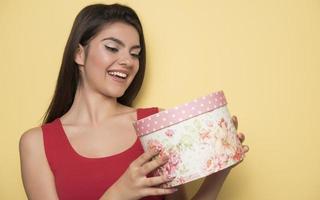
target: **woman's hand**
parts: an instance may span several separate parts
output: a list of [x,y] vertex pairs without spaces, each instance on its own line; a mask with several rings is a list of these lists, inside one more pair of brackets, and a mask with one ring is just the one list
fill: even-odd
[[151,160],[154,157],[160,153],[155,150],[151,150],[144,153],[130,164],[130,165],[123,175],[111,186],[102,199],[110,199],[115,200],[119,199],[132,200],[140,199],[147,196],[162,195],[166,195],[174,193],[177,190],[174,188],[170,188],[166,189],[158,187],[159,185],[173,180],[173,178],[165,177],[166,176],[147,177],[148,174],[159,167],[163,165],[168,161],[168,157],[164,157]]
[[[223,170],[217,172],[211,175],[206,177],[200,188],[196,194],[192,199],[193,200],[212,200],[216,199],[221,189],[223,184],[231,169],[236,166],[243,161],[241,160],[241,161],[234,165]],[[245,154],[249,151],[249,147],[247,145],[243,145],[243,143],[245,139],[245,135],[241,132],[237,132],[237,136],[239,139],[242,145],[242,149],[244,154]],[[236,116],[232,116],[232,120],[236,129],[237,131],[238,129],[238,121]]]
[[[239,132],[237,132],[237,136],[242,144],[243,144],[243,143],[245,139],[245,135],[243,133]],[[238,121],[236,116],[232,116],[232,120],[236,129],[237,131],[238,129]],[[249,150],[249,149],[248,145],[242,145],[243,153],[246,154]]]

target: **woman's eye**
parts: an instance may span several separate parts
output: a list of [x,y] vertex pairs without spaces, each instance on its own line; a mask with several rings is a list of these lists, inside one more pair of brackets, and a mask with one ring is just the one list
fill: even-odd
[[141,56],[138,54],[133,54],[133,53],[130,55],[136,58],[139,58]]
[[112,52],[117,52],[119,50],[117,48],[109,47],[110,46],[105,46],[106,49]]

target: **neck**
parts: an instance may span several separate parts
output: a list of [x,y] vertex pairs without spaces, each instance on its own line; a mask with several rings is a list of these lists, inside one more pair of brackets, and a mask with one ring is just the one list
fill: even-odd
[[84,87],[78,87],[75,96],[74,101],[69,111],[63,116],[66,121],[71,121],[77,123],[82,123],[95,125],[99,124],[109,118],[119,113],[121,107],[124,107],[118,103],[116,97],[109,97],[95,92],[91,90],[84,89]]

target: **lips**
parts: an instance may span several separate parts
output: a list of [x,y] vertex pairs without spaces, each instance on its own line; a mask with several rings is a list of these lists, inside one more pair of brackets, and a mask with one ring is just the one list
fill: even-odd
[[128,76],[128,74],[122,72],[116,71],[108,71],[108,73],[109,75],[124,79],[126,79]]
[[107,73],[110,78],[114,81],[118,83],[125,83],[127,78],[128,78],[128,72],[127,72],[123,70],[108,70]]

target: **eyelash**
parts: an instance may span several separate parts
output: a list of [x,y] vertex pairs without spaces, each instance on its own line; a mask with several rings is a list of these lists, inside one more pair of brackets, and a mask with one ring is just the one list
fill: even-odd
[[105,46],[106,49],[112,52],[117,52],[119,50],[116,48]]
[[[118,52],[118,49],[116,48],[105,46],[106,49],[114,53]],[[131,56],[133,56],[134,58],[138,58],[141,56],[138,54],[131,54]]]

